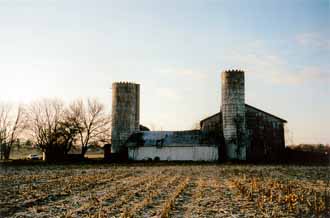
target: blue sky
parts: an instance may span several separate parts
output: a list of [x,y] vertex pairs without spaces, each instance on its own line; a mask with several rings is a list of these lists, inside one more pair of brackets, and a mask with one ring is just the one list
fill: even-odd
[[163,130],[190,129],[201,119],[219,111],[221,91],[220,80],[220,72],[229,68],[238,68],[246,71],[246,102],[288,120],[288,124],[290,143],[330,143],[330,69],[330,4],[328,0],[295,0],[285,1],[271,0],[237,1],[211,0],[127,1],[26,0],[0,0],[0,73],[1,77],[0,100],[27,103],[42,97],[60,97],[67,101],[80,97],[97,97],[111,109],[111,83],[117,81],[133,81],[141,84],[141,123]]

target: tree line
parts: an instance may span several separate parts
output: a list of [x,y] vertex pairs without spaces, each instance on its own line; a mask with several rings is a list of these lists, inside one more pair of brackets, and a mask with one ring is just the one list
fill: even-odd
[[88,150],[88,146],[92,144],[103,144],[110,143],[111,123],[111,117],[102,103],[95,99],[79,99],[66,104],[61,99],[43,99],[27,105],[20,105],[16,106],[5,103],[0,103],[0,149],[1,159],[9,159],[11,150],[14,144],[22,139],[29,140],[45,154],[46,160],[50,161],[63,159],[74,146],[81,148],[81,155],[84,156]]

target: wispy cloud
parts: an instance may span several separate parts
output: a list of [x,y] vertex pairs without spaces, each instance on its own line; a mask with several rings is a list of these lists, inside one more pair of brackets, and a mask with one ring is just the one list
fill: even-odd
[[303,33],[299,34],[295,37],[295,41],[300,45],[305,47],[318,48],[326,49],[330,49],[330,39],[328,35],[326,37],[324,34],[316,32],[311,32],[309,33]]
[[272,74],[272,79],[275,83],[284,84],[301,84],[306,82],[309,81],[313,82],[314,81],[327,80],[330,78],[330,74],[322,70],[321,68],[317,67],[305,67],[300,70],[294,71],[283,71],[275,73]]
[[[261,79],[266,81],[270,81],[275,84],[301,84],[309,81],[326,80],[330,79],[330,72],[323,69],[319,66],[315,66],[303,65],[295,68],[287,62],[285,58],[274,52],[268,50],[263,47],[259,47],[258,49],[254,48],[253,49],[249,48],[245,50],[236,51],[232,51],[228,53],[226,58],[229,63],[233,63],[240,68],[245,70],[251,75],[253,75]],[[257,46],[262,46],[259,42]]]

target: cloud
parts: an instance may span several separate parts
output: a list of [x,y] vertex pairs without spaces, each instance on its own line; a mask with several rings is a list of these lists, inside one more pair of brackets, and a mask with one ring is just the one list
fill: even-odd
[[245,50],[240,50],[239,52],[233,51],[227,54],[226,60],[229,63],[234,63],[237,69],[237,65],[241,69],[243,69],[249,74],[259,78],[265,81],[269,81],[275,84],[300,84],[304,83],[308,81],[315,81],[326,80],[330,79],[330,72],[327,71],[318,66],[307,66],[295,68],[287,62],[285,58],[278,55],[273,52],[268,51],[260,48],[261,49],[255,49],[252,53],[250,49]]
[[295,41],[300,45],[305,47],[316,48],[330,49],[330,41],[329,36],[326,36],[320,33],[315,32],[312,32],[308,33],[303,33],[299,34],[295,37]]
[[330,78],[328,73],[324,72],[321,68],[315,67],[305,67],[300,70],[294,71],[283,71],[276,73],[272,73],[272,78],[273,82],[280,84],[301,84],[310,81],[317,81],[326,80]]

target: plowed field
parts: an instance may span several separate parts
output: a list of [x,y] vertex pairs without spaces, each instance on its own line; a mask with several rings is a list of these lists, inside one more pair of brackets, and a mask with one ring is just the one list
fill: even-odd
[[135,164],[131,165],[106,165],[32,166],[0,168],[0,217],[122,217],[330,217],[330,206],[329,167],[262,166],[244,165],[165,165],[161,164],[153,165]]

